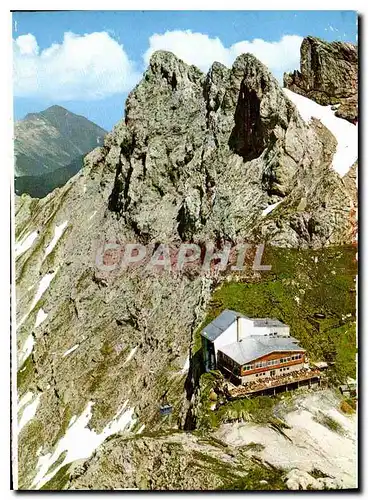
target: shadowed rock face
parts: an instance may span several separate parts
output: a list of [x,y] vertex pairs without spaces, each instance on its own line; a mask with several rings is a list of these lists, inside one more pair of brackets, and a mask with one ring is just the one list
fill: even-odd
[[255,90],[249,90],[243,82],[242,84],[234,117],[235,125],[230,137],[229,142],[230,149],[242,157],[245,161],[249,161],[260,156],[265,147],[265,143],[262,124],[260,117],[260,101]]
[[292,73],[284,75],[284,86],[295,92],[310,98],[323,105],[332,104],[341,104],[335,114],[354,123],[358,118],[358,53],[357,46],[349,43],[339,42],[326,42],[314,37],[306,37],[303,41],[301,47],[301,56],[300,71],[296,70]]

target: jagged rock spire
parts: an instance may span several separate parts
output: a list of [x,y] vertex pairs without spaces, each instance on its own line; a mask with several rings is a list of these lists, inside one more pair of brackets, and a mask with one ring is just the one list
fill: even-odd
[[[209,237],[234,239],[250,237],[254,230],[256,220],[266,204],[279,202],[303,186],[302,191],[308,192],[310,183],[324,172],[331,158],[324,153],[333,149],[333,137],[329,146],[320,139],[318,130],[306,124],[267,67],[251,54],[241,54],[229,69],[216,61],[205,76],[198,68],[187,64],[170,52],[158,51],[152,55],[149,66],[141,81],[128,97],[121,149],[115,153],[120,156],[115,183],[109,206],[144,240],[202,240]],[[297,234],[309,245],[313,235],[304,230]]]

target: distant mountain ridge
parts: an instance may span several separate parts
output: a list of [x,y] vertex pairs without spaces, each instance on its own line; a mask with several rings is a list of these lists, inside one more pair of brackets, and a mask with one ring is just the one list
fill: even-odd
[[16,177],[15,180],[15,193],[18,195],[25,193],[29,194],[33,198],[42,198],[57,188],[65,185],[69,179],[79,172],[83,165],[83,161],[84,155],[80,155],[68,165],[49,172],[44,173],[40,175],[31,175]]
[[[54,105],[38,113],[30,113],[22,120],[15,123],[14,138],[16,190],[18,195],[26,192],[32,196],[37,196],[33,193],[37,188],[42,179],[29,179],[25,183],[18,178],[25,177],[46,176],[47,181],[50,191],[59,185],[61,179],[66,179],[62,185],[81,168],[83,156],[102,143],[107,132],[103,129],[83,116],[77,115],[60,106]],[[28,190],[22,191],[22,186],[28,186]],[[58,171],[54,179],[53,172]]]

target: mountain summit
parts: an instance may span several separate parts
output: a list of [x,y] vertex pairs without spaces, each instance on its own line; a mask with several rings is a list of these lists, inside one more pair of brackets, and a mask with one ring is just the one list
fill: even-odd
[[[82,116],[77,115],[60,106],[54,105],[38,113],[30,113],[22,120],[15,123],[14,138],[16,189],[17,195],[26,192],[34,196],[46,189],[46,194],[58,185],[61,178],[66,177],[62,185],[81,168],[83,156],[102,143],[107,131]],[[42,176],[46,174],[46,177],[31,179],[35,176]]]
[[[114,130],[101,154],[116,157],[116,177],[109,205],[142,239],[182,239],[201,241],[211,237],[232,240],[262,237],[280,246],[319,246],[331,243],[349,241],[350,222],[345,216],[354,196],[334,169],[335,159],[341,149],[335,135],[313,114],[305,118],[301,106],[312,109],[315,102],[306,98],[301,105],[300,96],[282,89],[267,67],[251,54],[238,55],[231,69],[215,62],[206,75],[168,52],[160,51],[153,55],[143,78],[127,99],[125,119]],[[355,126],[335,116],[331,115],[343,127],[348,128],[357,139]],[[347,157],[341,171],[345,174],[356,160],[356,156]],[[265,218],[259,216],[267,207],[278,203],[277,209]]]

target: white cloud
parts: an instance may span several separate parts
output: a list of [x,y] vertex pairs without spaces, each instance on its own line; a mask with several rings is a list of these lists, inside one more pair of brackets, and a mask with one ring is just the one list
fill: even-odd
[[[36,37],[31,33],[17,37],[13,42],[14,58],[14,96],[19,97],[29,97],[61,101],[102,99],[110,95],[130,91],[139,80],[141,75],[137,68],[141,62],[130,60],[122,45],[115,40],[112,32],[104,31],[80,35],[69,32],[65,33],[62,43],[54,43],[42,51],[38,45]],[[237,56],[243,53],[250,52],[266,64],[276,77],[282,80],[283,71],[290,71],[299,67],[299,54],[302,37],[295,35],[285,35],[278,41],[270,42],[260,39],[249,41],[240,41],[226,48],[218,37],[212,38],[205,34],[188,31],[168,31],[162,34],[153,34],[148,40],[148,48],[143,57],[146,67],[153,52],[157,50],[169,50],[189,64],[193,64],[206,72],[215,60],[230,67]]]
[[300,48],[303,38],[297,35],[284,35],[279,41],[271,42],[265,41],[261,39],[255,39],[251,42],[245,41],[234,44],[231,49],[235,56],[249,52],[253,54],[272,71],[276,77],[282,78],[284,72],[292,71],[295,69],[299,69],[300,63]]
[[19,97],[33,97],[49,99],[64,100],[83,100],[100,99],[116,93],[129,91],[139,79],[139,75],[135,70],[134,64],[129,59],[123,47],[106,32],[98,32],[82,35],[66,32],[62,44],[55,43],[40,52],[36,39],[33,34],[22,35],[15,39],[13,44],[14,54],[13,62],[14,66],[14,96]]
[[23,35],[18,37],[15,42],[18,48],[21,55],[37,55],[38,53],[38,46],[36,38],[31,34],[26,34],[28,35]]
[[163,34],[154,34],[149,39],[149,47],[143,58],[147,65],[153,52],[157,50],[166,50],[171,51],[186,62],[198,66],[201,70],[206,72],[214,61],[220,62],[229,67],[238,55],[249,52],[253,54],[270,69],[277,78],[282,79],[283,71],[290,71],[299,68],[300,52],[300,46],[303,38],[297,35],[284,35],[279,41],[271,42],[260,39],[255,39],[251,41],[240,41],[229,47],[225,47],[219,38],[211,38],[205,34],[188,31],[168,31]]
[[144,56],[145,63],[148,64],[151,56],[156,50],[166,50],[172,52],[178,57],[182,59],[187,63],[195,65],[204,71],[207,71],[213,62],[217,60],[228,66],[231,64],[231,55],[228,49],[225,48],[219,38],[210,38],[208,35],[200,33],[194,33],[189,30],[185,31],[168,31],[163,34],[154,34],[149,39],[149,47]]

